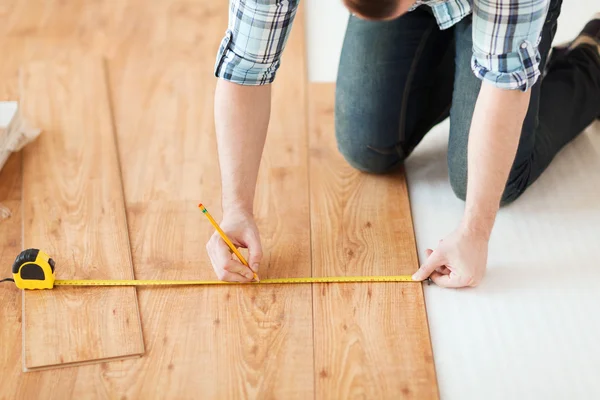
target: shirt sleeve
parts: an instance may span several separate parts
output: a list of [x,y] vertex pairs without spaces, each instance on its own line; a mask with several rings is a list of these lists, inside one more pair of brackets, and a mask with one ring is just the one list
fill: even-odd
[[525,91],[535,84],[540,75],[540,54],[538,48],[549,5],[549,0],[473,0],[473,21],[472,25],[473,43],[473,55],[471,61],[471,68],[477,77],[499,88]]
[[236,83],[244,85],[263,85],[274,81],[276,72],[280,65],[281,56],[285,46],[298,8],[299,0],[230,0],[228,28],[222,41],[217,54],[214,70],[215,76]]

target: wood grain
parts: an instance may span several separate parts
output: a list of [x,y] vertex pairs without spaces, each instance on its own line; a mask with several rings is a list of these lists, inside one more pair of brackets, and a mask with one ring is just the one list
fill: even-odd
[[[0,172],[0,202],[11,210],[11,217],[0,222],[0,267],[0,279],[11,277],[11,268],[16,256],[21,250],[21,168],[21,152],[11,155],[4,167]],[[17,379],[21,371],[21,337],[17,334],[20,330],[21,320],[21,291],[16,288],[12,282],[0,283],[0,322],[0,378],[0,399],[4,399],[2,393],[11,382]]]
[[[201,200],[216,218],[220,218],[220,183],[213,118],[213,99],[216,80],[213,75],[214,57],[226,25],[228,9],[219,4],[201,3],[212,18],[203,24],[203,40],[199,41],[194,56],[178,51],[166,55],[140,49],[117,56],[110,63],[110,74],[135,270],[138,279],[216,279],[203,247],[214,230],[196,207]],[[208,398],[303,398],[312,396],[313,368],[310,287],[262,287],[198,288],[180,289],[140,289],[140,300],[148,353],[131,372],[132,379],[147,381],[161,388],[160,397],[189,398],[200,392]],[[260,276],[310,274],[306,127],[304,102],[281,104],[283,98],[304,99],[305,62],[302,19],[299,18],[289,43],[288,56],[274,89],[274,116],[257,187],[256,215],[262,231],[266,256]],[[145,398],[156,396],[149,387],[141,386],[134,393]],[[291,196],[280,196],[283,189]]]
[[[437,387],[421,284],[378,284],[315,285],[313,290],[316,390],[316,398],[434,399],[438,397]],[[375,176],[360,173],[350,167],[336,149],[334,130],[334,84],[312,84],[310,94],[310,111],[309,126],[312,252],[313,272],[314,276],[343,275],[387,275],[412,274],[418,267],[418,262],[405,178],[401,173],[385,176]]]
[[[293,287],[140,289],[138,294],[146,348],[145,356],[115,362],[25,373],[20,372],[20,291],[0,291],[8,306],[0,308],[0,343],[16,343],[0,349],[0,399],[139,398],[267,398],[435,398],[437,391],[420,289],[414,293],[386,288],[382,293],[373,286],[298,286]],[[176,0],[102,2],[11,0],[0,8],[0,44],[5,56],[0,64],[0,100],[18,95],[17,68],[32,60],[60,59],[78,49],[108,58],[108,73],[122,170],[135,275],[140,279],[168,279],[213,278],[203,246],[212,230],[195,206],[202,200],[216,218],[220,218],[220,193],[212,110],[214,57],[227,22],[227,6],[216,1]],[[311,124],[311,206],[317,208],[311,229],[324,240],[310,239],[305,69],[303,14],[298,15],[273,90],[272,117],[258,184],[255,212],[261,230],[265,254],[260,277],[303,276],[311,275],[311,242],[313,249],[314,276],[389,271],[390,265],[403,260],[416,269],[415,249],[402,245],[399,250],[373,243],[378,238],[404,244],[413,224],[399,221],[397,234],[364,232],[357,226],[405,214],[408,200],[397,187],[384,189],[381,179],[358,181],[358,174],[348,169],[334,148],[331,91],[319,92],[319,125]],[[366,207],[369,221],[349,218],[356,198],[364,209],[369,190],[381,198]],[[20,242],[14,219],[12,229],[0,222],[0,236]],[[2,241],[0,248],[3,262],[17,254]],[[353,255],[334,246],[334,238],[345,237],[337,242],[353,248]],[[11,176],[18,180],[18,169],[11,158]],[[388,209],[382,206],[383,198],[398,202]],[[20,186],[11,192],[18,208]],[[0,189],[6,183],[5,173],[0,174]],[[313,333],[319,340],[313,350]],[[316,325],[313,330],[313,299]]]
[[[102,61],[77,54],[55,63],[34,63],[22,69],[22,103],[25,114],[45,132],[23,150],[23,246],[43,249],[57,261],[57,279],[133,279],[123,196],[104,71]],[[57,288],[51,291],[24,292],[23,312],[24,368],[28,370],[52,366],[140,355],[144,350],[135,288]]]

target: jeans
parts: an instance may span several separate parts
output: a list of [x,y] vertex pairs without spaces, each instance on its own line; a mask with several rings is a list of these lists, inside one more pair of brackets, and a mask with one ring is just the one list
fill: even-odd
[[[471,121],[481,82],[471,71],[472,39],[471,17],[467,17],[450,29],[440,30],[432,13],[425,5],[394,20],[381,22],[366,21],[350,15],[341,55],[336,88],[335,120],[338,149],[352,166],[368,173],[386,173],[400,165],[433,126],[450,116],[448,159],[450,183],[456,195],[464,200],[466,196],[467,178],[467,145]],[[540,45],[542,78],[532,87],[529,107],[524,121],[517,153],[500,204],[506,204],[515,200],[539,177],[562,147],[572,140],[600,115],[600,56],[592,46],[581,46],[569,51],[551,50],[562,0],[552,0],[543,30]]]

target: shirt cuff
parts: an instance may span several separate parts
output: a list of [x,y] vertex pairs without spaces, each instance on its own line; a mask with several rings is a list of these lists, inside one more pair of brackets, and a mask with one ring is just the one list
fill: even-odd
[[539,67],[541,58],[538,48],[527,40],[523,40],[520,44],[516,51],[504,54],[487,54],[474,48],[471,63],[471,67],[475,75],[480,79],[502,89],[526,91],[533,86],[541,75]]
[[280,60],[277,59],[270,63],[259,63],[248,58],[238,55],[231,49],[230,45],[232,34],[228,29],[225,36],[222,40],[218,51],[214,68],[214,75],[219,78],[238,84],[249,86],[265,85],[273,82],[275,78],[276,72],[280,65]]

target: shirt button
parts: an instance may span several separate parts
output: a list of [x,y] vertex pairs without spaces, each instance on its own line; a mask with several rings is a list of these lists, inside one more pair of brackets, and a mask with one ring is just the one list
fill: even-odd
[[523,49],[526,49],[527,48],[527,44],[526,43],[522,43],[520,47]]

